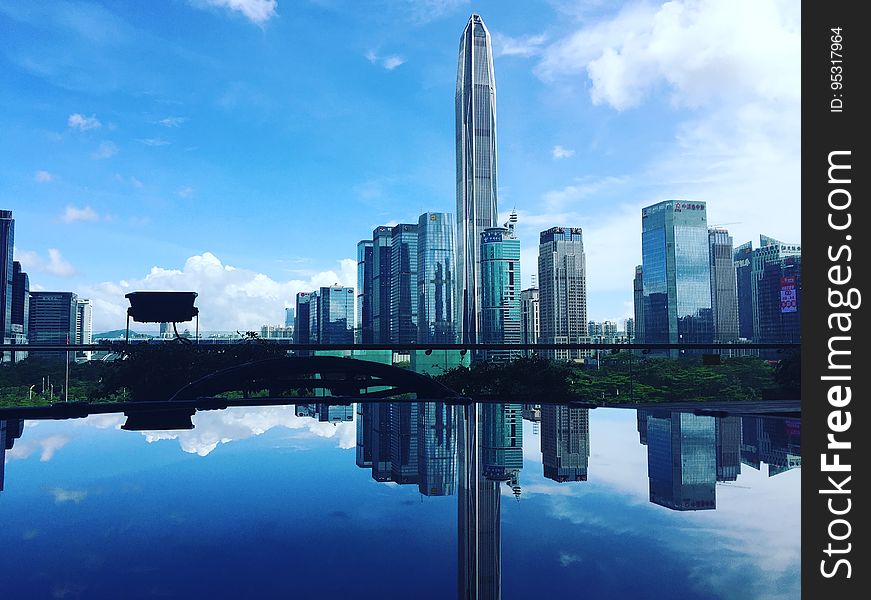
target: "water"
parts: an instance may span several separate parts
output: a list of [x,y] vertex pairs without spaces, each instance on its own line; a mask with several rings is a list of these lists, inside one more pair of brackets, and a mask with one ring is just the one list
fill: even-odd
[[294,406],[248,407],[196,413],[191,431],[123,431],[124,415],[109,414],[68,421],[26,421],[18,439],[14,423],[6,420],[5,488],[0,494],[0,574],[5,598],[179,598],[218,597],[369,598],[544,597],[709,599],[799,598],[800,507],[799,420],[750,416],[722,418],[681,413],[546,406],[476,405],[471,408],[412,403],[350,407]]

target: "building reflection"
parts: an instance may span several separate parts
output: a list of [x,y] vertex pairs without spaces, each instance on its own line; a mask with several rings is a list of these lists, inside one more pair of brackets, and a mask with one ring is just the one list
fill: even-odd
[[540,407],[541,423],[541,448],[544,476],[560,483],[570,481],[586,481],[590,450],[589,445],[589,409],[560,405],[546,404]]
[[7,450],[11,450],[16,439],[20,438],[23,432],[24,424],[24,419],[8,419],[6,420],[0,420],[0,492],[4,491],[5,465],[5,454]]

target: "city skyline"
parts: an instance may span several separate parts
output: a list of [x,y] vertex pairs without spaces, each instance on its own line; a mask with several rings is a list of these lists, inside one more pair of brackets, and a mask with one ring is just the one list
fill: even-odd
[[[797,205],[797,71],[798,15],[754,8],[754,27],[764,28],[775,50],[780,76],[758,90],[751,53],[762,51],[749,43],[745,51],[711,39],[712,62],[693,72],[659,56],[638,88],[602,72],[606,52],[613,49],[620,64],[638,69],[641,53],[620,35],[614,40],[603,34],[619,24],[640,35],[641,45],[657,42],[651,19],[671,19],[702,44],[704,35],[738,23],[751,35],[745,16],[751,5],[735,4],[723,15],[712,5],[670,5],[676,15],[657,5],[603,8],[578,16],[548,5],[505,8],[477,1],[414,17],[401,35],[383,24],[345,6],[342,20],[324,22],[340,29],[348,44],[319,56],[324,86],[316,96],[324,110],[337,109],[341,127],[356,138],[390,142],[362,149],[352,144],[328,172],[330,185],[318,187],[300,171],[309,165],[275,159],[297,156],[318,117],[310,115],[316,103],[295,102],[289,114],[304,115],[293,133],[276,126],[276,93],[287,95],[289,84],[267,68],[250,78],[233,62],[192,71],[224,92],[220,107],[179,91],[179,76],[191,59],[158,78],[156,99],[133,101],[141,85],[124,77],[98,95],[83,83],[117,75],[129,52],[68,74],[37,67],[43,49],[65,38],[74,55],[92,52],[77,41],[87,27],[110,24],[99,43],[140,53],[148,46],[148,33],[171,40],[169,53],[207,53],[205,41],[218,32],[254,48],[257,57],[267,60],[279,33],[323,17],[330,9],[300,6],[292,13],[283,5],[255,25],[240,12],[173,7],[199,34],[182,43],[154,15],[139,15],[134,28],[126,7],[93,7],[78,29],[51,8],[24,9],[0,3],[0,17],[12,33],[4,48],[13,76],[4,98],[30,107],[38,98],[53,98],[54,108],[39,108],[29,115],[13,110],[1,119],[21,152],[3,165],[0,197],[17,219],[16,251],[35,291],[69,289],[94,301],[94,331],[114,328],[124,317],[123,293],[135,289],[198,289],[205,323],[227,323],[229,315],[212,298],[243,291],[250,296],[254,322],[237,324],[246,329],[281,320],[297,291],[334,284],[355,285],[354,243],[380,222],[410,222],[423,211],[450,211],[455,167],[451,140],[457,35],[470,12],[481,13],[493,35],[495,69],[500,82],[499,193],[503,211],[518,208],[525,289],[535,268],[535,236],[546,227],[563,224],[585,228],[590,318],[617,320],[632,315],[632,297],[626,278],[640,258],[640,238],[613,245],[621,231],[638,231],[638,208],[668,197],[708,202],[710,225],[727,223],[736,244],[756,238],[755,222],[775,223],[769,233],[780,239],[799,240]],[[711,83],[717,57],[735,59],[726,101],[715,99],[724,82]],[[317,224],[338,229],[342,241],[314,253]],[[340,90],[366,109],[371,136],[335,94]],[[779,165],[762,180],[749,158],[761,155],[765,164]],[[754,119],[772,112],[774,96],[781,115],[759,130]],[[375,26],[370,40],[354,26],[364,22]],[[220,135],[203,130],[213,118],[221,120]],[[259,97],[261,118],[244,117]],[[280,221],[292,235],[269,235]],[[95,239],[118,250],[94,252]],[[337,131],[328,126],[322,140],[335,142]],[[715,124],[724,117],[732,118],[729,131]],[[175,171],[176,164],[190,174],[186,183]],[[309,147],[323,159],[324,142]],[[354,77],[336,80],[337,66]],[[223,142],[229,136],[237,143],[231,151]],[[408,129],[409,108],[417,126]],[[21,44],[35,38],[32,52]],[[201,21],[217,31],[202,32]],[[338,210],[321,211],[324,202]]]

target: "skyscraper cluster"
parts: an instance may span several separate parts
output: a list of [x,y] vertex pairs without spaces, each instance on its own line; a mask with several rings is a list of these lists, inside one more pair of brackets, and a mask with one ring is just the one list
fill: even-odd
[[707,226],[706,203],[697,201],[667,200],[642,209],[642,264],[636,267],[633,287],[635,340],[640,343],[728,343],[743,340],[761,343],[787,343],[800,341],[801,275],[801,250],[799,244],[786,244],[765,236],[760,236],[760,247],[754,250],[750,242],[733,249],[732,238],[725,228]]

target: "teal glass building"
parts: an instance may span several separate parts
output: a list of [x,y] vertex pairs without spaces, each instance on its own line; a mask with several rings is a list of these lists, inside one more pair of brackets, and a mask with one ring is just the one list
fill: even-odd
[[708,233],[705,202],[677,200],[667,200],[642,209],[643,330],[645,343],[710,343],[713,339],[713,327]]
[[[481,273],[482,291],[480,343],[519,344],[521,340],[521,303],[520,242],[509,228],[488,228],[481,235]],[[520,351],[493,350],[485,352],[484,359],[505,359],[520,355]]]
[[418,341],[422,343],[453,343],[457,342],[455,323],[455,291],[456,281],[455,258],[455,234],[453,216],[448,213],[428,212],[421,215],[418,222],[417,308],[418,314]]

